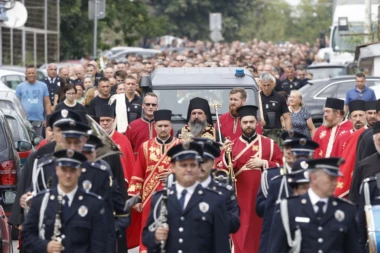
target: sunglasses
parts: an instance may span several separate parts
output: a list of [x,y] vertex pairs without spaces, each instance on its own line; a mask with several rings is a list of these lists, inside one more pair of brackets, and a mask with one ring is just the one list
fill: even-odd
[[144,103],[145,105],[149,107],[150,106],[154,107],[158,105],[154,103]]

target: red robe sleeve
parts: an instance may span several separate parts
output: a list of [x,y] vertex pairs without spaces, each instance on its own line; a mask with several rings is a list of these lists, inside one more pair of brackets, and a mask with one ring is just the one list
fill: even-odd
[[143,186],[145,177],[146,167],[147,167],[145,154],[144,152],[144,148],[147,144],[147,142],[144,143],[144,144],[140,146],[139,150],[139,154],[136,161],[136,164],[133,171],[128,191],[128,195],[135,195],[139,193],[140,194],[140,198],[142,198],[143,190]]
[[338,136],[333,145],[333,147],[332,151],[330,155],[330,157],[341,157],[343,150],[347,141],[351,134],[352,133],[348,132],[343,134],[339,136]]
[[127,137],[121,134],[116,137],[119,139],[118,144],[123,155],[124,156],[120,156],[120,158],[123,168],[124,174],[126,178],[127,181],[130,182],[135,165],[135,161],[132,149],[130,142]]
[[268,161],[268,168],[278,167],[283,165],[283,155],[281,151],[281,150],[277,144],[277,143],[270,139],[271,145],[273,145],[273,154],[271,160]]

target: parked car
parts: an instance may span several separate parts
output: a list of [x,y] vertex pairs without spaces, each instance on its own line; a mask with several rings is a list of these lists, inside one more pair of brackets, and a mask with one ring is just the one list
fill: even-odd
[[20,160],[21,167],[22,169],[29,155],[34,151],[34,147],[36,147],[39,143],[41,141],[40,138],[31,138],[28,131],[27,127],[22,123],[22,119],[17,113],[11,110],[5,109],[1,109],[5,115],[9,125],[12,130],[11,133],[17,150],[21,141],[23,146],[22,151],[18,150],[18,153]]
[[[318,126],[323,123],[323,110],[326,98],[329,97],[333,97],[345,100],[346,94],[348,90],[356,86],[356,80],[355,76],[345,76],[343,77],[338,77],[320,81],[314,81],[310,84],[306,85],[299,90],[303,97],[303,106],[308,109],[315,125]],[[380,77],[366,77],[366,87],[380,86]]]
[[24,81],[25,81],[25,74],[23,73],[18,72],[9,70],[0,69],[0,89],[5,90],[12,90],[14,91],[17,87],[18,84]]
[[33,126],[31,124],[28,120],[27,115],[19,99],[15,93],[9,90],[1,90],[0,88],[0,109],[8,109],[14,111],[19,115],[22,120],[23,123],[27,129],[31,140],[35,138]]
[[21,173],[20,160],[17,151],[24,151],[25,146],[24,145],[25,143],[21,141],[17,143],[17,149],[13,140],[10,126],[4,113],[0,109],[0,204],[4,209],[7,217],[11,215],[12,206],[15,200],[17,183],[18,178]]
[[[141,79],[140,85],[143,89],[145,93],[151,91],[158,95],[160,109],[168,109],[172,110],[172,114],[173,131],[175,133],[187,123],[187,112],[190,100],[195,97],[200,97],[205,99],[214,104],[220,104],[221,106],[218,110],[219,115],[229,111],[229,94],[231,89],[235,87],[240,87],[245,88],[247,95],[247,99],[246,104],[253,105],[258,105],[258,87],[249,70],[244,70],[244,76],[239,77],[235,76],[236,68],[226,68],[161,68],[154,71],[150,77],[145,77]],[[217,117],[212,109],[214,123]]]
[[356,74],[361,72],[356,63],[343,64],[337,63],[317,63],[311,65],[307,67],[307,72],[311,72],[313,75],[313,80],[330,78],[341,76],[352,75],[356,75]]
[[[0,65],[0,69],[9,70],[25,74],[26,70],[26,68],[25,67],[17,66],[6,65],[2,65],[1,67]],[[40,80],[45,78],[46,76],[44,72],[38,69],[37,70],[37,80]],[[24,79],[25,81],[25,78]]]
[[155,55],[161,53],[161,50],[151,49],[147,49],[135,47],[136,48],[131,48],[122,50],[109,56],[108,60],[110,61],[112,60],[121,61],[125,61],[126,58],[131,54],[141,55],[144,58],[150,57]]

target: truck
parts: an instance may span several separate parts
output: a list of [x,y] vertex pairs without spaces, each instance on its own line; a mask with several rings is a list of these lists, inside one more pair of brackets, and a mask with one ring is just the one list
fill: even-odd
[[[369,42],[371,39],[371,35],[364,35],[368,32],[365,26],[371,27],[371,32],[377,30],[377,17],[378,7],[380,3],[380,0],[335,0],[333,7],[333,16],[332,25],[330,28],[330,46],[325,48],[320,49],[317,55],[325,61],[344,64],[353,62],[356,47],[364,41],[356,38],[368,38]],[[367,1],[367,9],[370,5],[370,13],[371,20],[366,14],[366,3]]]

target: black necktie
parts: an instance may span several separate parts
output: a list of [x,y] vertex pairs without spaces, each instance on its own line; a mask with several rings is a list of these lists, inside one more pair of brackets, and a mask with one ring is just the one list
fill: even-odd
[[321,219],[323,216],[324,215],[323,208],[325,204],[326,203],[322,201],[318,201],[316,204],[318,207],[318,211],[317,209],[316,215],[317,219]]
[[64,222],[67,218],[69,207],[69,199],[67,195],[66,194],[63,198],[62,209],[62,215]]
[[185,197],[187,193],[187,190],[185,189],[181,192],[181,196],[179,200],[179,202],[182,210],[183,212],[185,205],[184,207],[185,203]]

